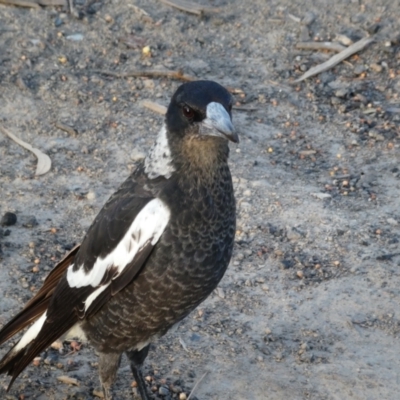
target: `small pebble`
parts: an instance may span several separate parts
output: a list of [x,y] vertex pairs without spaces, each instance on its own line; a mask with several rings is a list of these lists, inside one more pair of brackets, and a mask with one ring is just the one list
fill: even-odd
[[383,67],[380,65],[376,63],[372,63],[370,66],[370,69],[373,71],[378,73],[382,71]]
[[3,226],[10,226],[15,225],[17,221],[17,215],[11,212],[6,212],[3,216],[0,223]]
[[327,199],[333,197],[330,194],[326,193],[311,193],[312,196],[320,200],[322,200]]
[[73,34],[66,36],[67,41],[68,40],[75,41],[79,41],[83,40],[84,37],[83,34],[77,33],[75,34]]
[[394,226],[398,225],[398,222],[393,218],[388,218],[387,221],[389,224]]
[[301,279],[304,277],[304,273],[300,270],[296,272],[297,277]]
[[51,344],[51,348],[58,350],[62,349],[63,348],[63,344],[61,340],[58,340],[56,341]]
[[150,46],[146,46],[142,48],[142,54],[145,56],[150,56],[151,54],[151,50]]
[[90,200],[94,200],[96,197],[96,195],[94,191],[89,191],[86,196],[87,199]]
[[162,386],[160,386],[159,391],[158,391],[160,395],[164,396],[168,396],[170,393],[170,392],[166,387]]
[[179,399],[180,400],[187,400],[187,396],[183,391],[181,394],[180,392]]
[[40,358],[42,357],[36,357],[32,360],[34,361],[32,362],[34,366],[39,366],[42,359]]
[[54,22],[55,27],[59,27],[64,24],[64,21],[59,17],[57,17]]

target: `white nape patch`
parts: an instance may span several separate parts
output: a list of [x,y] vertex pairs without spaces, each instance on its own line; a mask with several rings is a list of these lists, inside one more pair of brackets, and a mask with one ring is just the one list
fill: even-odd
[[15,347],[13,351],[18,351],[24,348],[37,337],[45,321],[47,316],[47,312],[45,312],[39,319],[35,321],[35,322],[27,331],[22,337]]
[[[125,235],[114,250],[104,258],[98,258],[88,273],[86,273],[82,264],[77,271],[73,271],[73,264],[67,269],[67,280],[70,287],[74,288],[78,288],[86,286],[98,287],[106,273],[106,271],[112,267],[117,268],[116,273],[113,279],[115,279],[134,258],[140,251],[145,244],[150,240],[153,246],[159,239],[169,221],[170,215],[170,210],[161,200],[156,198],[150,201],[138,214]],[[104,289],[102,287],[93,292],[87,299],[85,310]]]
[[175,170],[172,164],[171,152],[169,146],[167,135],[167,130],[165,124],[163,124],[155,143],[151,149],[144,162],[145,168],[145,172],[150,179],[154,179],[160,176],[163,176],[168,179],[172,174]]

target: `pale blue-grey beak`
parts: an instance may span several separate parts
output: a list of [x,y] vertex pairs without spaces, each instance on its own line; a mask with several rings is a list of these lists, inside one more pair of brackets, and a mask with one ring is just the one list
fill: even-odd
[[223,137],[233,142],[238,143],[239,139],[237,133],[236,133],[229,114],[223,106],[219,103],[215,102],[212,102],[208,104],[206,112],[206,117],[201,123],[200,134],[205,135]]

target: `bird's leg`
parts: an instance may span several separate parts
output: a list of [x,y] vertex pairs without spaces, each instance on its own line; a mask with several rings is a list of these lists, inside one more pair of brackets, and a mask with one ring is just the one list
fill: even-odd
[[99,372],[100,380],[105,400],[112,400],[112,392],[111,388],[115,380],[116,374],[120,364],[121,358],[121,354],[117,353],[100,353],[99,360]]
[[141,366],[148,354],[149,349],[149,345],[139,351],[135,350],[131,350],[126,352],[128,359],[129,357],[131,369],[137,384],[140,395],[143,400],[150,400],[150,399],[147,393],[147,389],[146,384],[141,371]]

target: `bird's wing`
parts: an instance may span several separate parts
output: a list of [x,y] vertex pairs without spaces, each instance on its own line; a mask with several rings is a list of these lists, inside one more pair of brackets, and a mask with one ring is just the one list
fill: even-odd
[[[61,274],[61,266],[59,272],[53,271],[45,282],[44,286],[18,317],[18,322],[25,326],[32,321],[30,311],[45,301],[49,307],[42,310],[42,314],[28,330],[21,339],[0,362],[0,373],[8,372],[12,377],[11,384],[33,358],[70,329],[83,318],[88,318],[96,312],[113,296],[131,282],[140,270],[168,224],[170,211],[164,202],[145,189],[144,186],[132,180],[128,180],[108,201],[94,221],[76,254],[72,263],[65,263],[62,268],[66,270],[54,289],[55,282]],[[14,332],[20,330],[15,321]],[[0,341],[4,335],[0,331]]]

